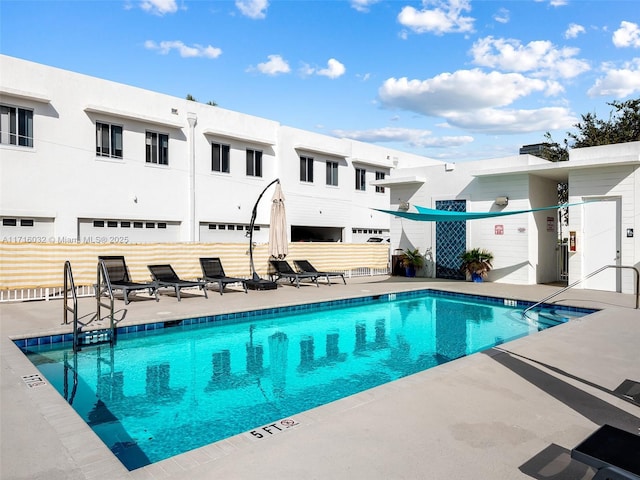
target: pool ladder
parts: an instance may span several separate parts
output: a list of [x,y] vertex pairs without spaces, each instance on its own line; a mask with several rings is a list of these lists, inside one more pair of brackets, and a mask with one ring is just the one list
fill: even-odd
[[[86,323],[81,322],[78,315],[78,303],[77,294],[70,262],[66,260],[64,266],[63,322],[63,326],[69,324],[69,314],[73,314],[73,349],[75,353],[83,346],[106,343],[115,344],[115,336],[114,300],[110,285],[108,283],[108,289],[110,296],[110,305],[102,304],[100,298],[100,269],[104,267],[102,260],[98,266],[98,284],[96,287],[97,310]],[[88,330],[83,330],[83,327],[87,327],[95,320],[101,320],[101,306],[110,307],[109,320],[109,327],[107,328]],[[68,303],[71,299],[72,304]],[[68,296],[71,291],[71,297]]]
[[550,299],[568,290],[582,282],[605,270],[610,268],[621,269],[632,269],[635,273],[635,309],[640,309],[640,270],[633,266],[609,265],[605,265],[584,277],[556,292],[555,292],[548,296],[525,309],[522,314],[522,319],[527,319],[527,313],[533,309],[548,301]]

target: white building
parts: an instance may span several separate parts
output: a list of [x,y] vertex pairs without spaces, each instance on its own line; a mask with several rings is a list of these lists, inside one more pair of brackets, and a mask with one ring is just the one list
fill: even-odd
[[[390,218],[370,208],[388,208],[390,194],[382,187],[371,187],[370,182],[388,175],[395,162],[406,160],[432,165],[440,162],[403,152],[286,127],[277,122],[5,56],[0,56],[0,98],[1,238],[6,241],[109,242],[244,242],[253,207],[263,189],[279,177],[287,202],[287,216],[291,241],[324,241],[363,242],[373,236],[389,236]],[[254,241],[267,240],[271,189],[259,205]]]
[[[452,164],[369,144],[307,132],[264,119],[5,56],[0,56],[0,235],[4,242],[244,242],[255,201],[270,183],[279,177],[286,199],[290,241],[364,242],[370,237],[391,237],[391,250],[411,248],[432,252],[434,263],[430,276],[458,279],[457,257],[467,248],[486,248],[495,255],[494,267],[489,277],[491,281],[525,284],[580,280],[604,265],[640,267],[640,243],[637,225],[640,214],[640,142],[572,150],[569,162],[553,163],[530,155]],[[411,209],[413,205],[473,212],[533,209],[557,204],[557,182],[569,183],[570,203],[582,203],[570,209],[568,225],[562,227],[561,237],[572,239],[566,256],[559,255],[559,224],[554,210],[464,222],[418,222],[397,218],[374,209]],[[634,275],[622,269],[610,269],[587,280],[580,286],[633,293]],[[265,199],[259,204],[254,241],[267,242],[271,191],[265,191]]]
[[[472,212],[481,212],[526,210],[558,205],[557,187],[559,182],[568,183],[570,203],[568,225],[560,225],[557,210],[545,210],[531,213],[462,222],[421,222],[395,217],[391,226],[392,249],[418,248],[421,252],[430,251],[436,265],[427,274],[442,278],[460,278],[459,253],[469,248],[485,248],[494,254],[493,270],[489,274],[490,281],[518,284],[548,283],[563,280],[572,283],[584,279],[579,287],[634,293],[636,277],[631,267],[640,268],[640,242],[638,228],[640,216],[640,142],[629,143],[570,150],[570,161],[554,163],[529,155],[462,163],[394,169],[388,178],[374,183],[389,188],[391,197],[391,210],[413,210],[414,205],[437,209]],[[591,273],[606,265],[613,265],[626,268],[609,268],[591,277]],[[558,244],[559,237],[567,240],[565,245]]]

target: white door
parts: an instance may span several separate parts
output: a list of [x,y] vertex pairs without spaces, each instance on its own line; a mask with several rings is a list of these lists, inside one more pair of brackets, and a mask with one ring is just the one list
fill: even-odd
[[[620,257],[620,198],[608,198],[584,204],[583,241],[583,275],[588,275],[606,265],[619,265]],[[620,291],[620,274],[619,269],[609,268],[584,281],[584,288],[612,291]]]

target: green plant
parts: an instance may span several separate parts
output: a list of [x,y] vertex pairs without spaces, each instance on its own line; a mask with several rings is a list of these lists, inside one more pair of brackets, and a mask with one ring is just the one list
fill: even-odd
[[465,251],[460,257],[462,261],[461,269],[470,276],[479,275],[484,279],[492,268],[493,254],[485,249],[475,248]]
[[424,264],[424,259],[423,255],[419,251],[419,249],[407,249],[403,251],[401,262],[403,267],[408,267],[421,268]]

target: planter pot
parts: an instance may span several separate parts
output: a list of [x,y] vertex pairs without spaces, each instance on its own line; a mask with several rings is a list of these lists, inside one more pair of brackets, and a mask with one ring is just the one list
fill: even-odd
[[476,273],[472,273],[471,276],[471,280],[474,282],[483,282],[483,278],[481,274]]
[[408,277],[415,277],[416,275],[416,271],[414,267],[412,266],[407,266],[409,267],[405,267],[405,276]]

